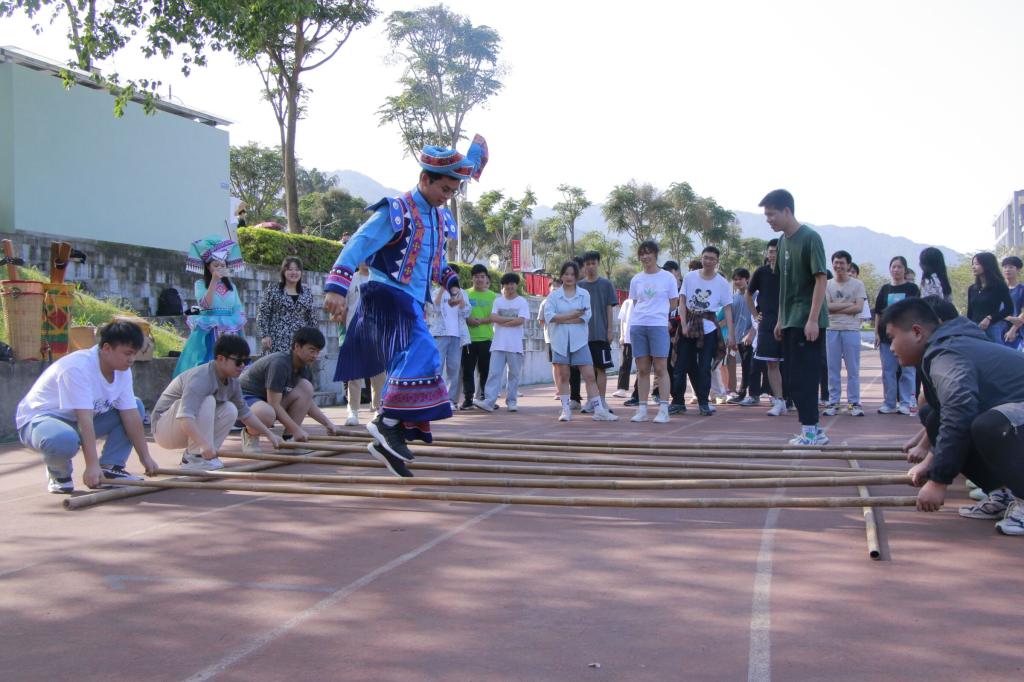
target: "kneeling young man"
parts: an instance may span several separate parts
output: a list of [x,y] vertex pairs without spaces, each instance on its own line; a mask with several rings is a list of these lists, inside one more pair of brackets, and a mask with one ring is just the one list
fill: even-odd
[[[46,369],[17,407],[16,425],[21,443],[41,453],[47,469],[48,489],[51,493],[73,493],[72,461],[81,446],[86,466],[82,480],[87,487],[97,488],[102,478],[112,479],[143,480],[124,469],[133,447],[147,474],[155,474],[157,465],[149,453],[143,425],[144,406],[134,395],[131,367],[144,342],[143,332],[131,322],[117,321],[100,328],[97,346],[72,353],[56,361]],[[101,456],[97,449],[97,438],[106,438]]]
[[[960,472],[989,494],[989,501],[1004,508],[980,518],[1002,518],[995,525],[1002,533],[1024,536],[1024,428],[1024,355],[992,341],[977,326],[962,316],[941,324],[931,307],[919,298],[908,298],[887,307],[881,321],[892,340],[892,351],[903,367],[921,366],[922,385],[929,407],[938,417],[929,420],[931,452],[909,471],[914,484],[923,487],[918,495],[918,510],[935,512],[942,506],[948,486]],[[1002,499],[996,501],[994,493],[1005,489]]]
[[261,421],[256,417],[243,399],[239,378],[244,367],[250,363],[250,349],[245,339],[237,335],[225,334],[218,338],[214,348],[214,359],[177,376],[163,392],[154,409],[152,419],[152,433],[157,444],[166,448],[184,448],[180,468],[194,470],[216,470],[224,467],[217,454],[237,419],[257,434],[264,435],[275,448],[280,444],[277,436]]
[[[241,387],[244,401],[263,425],[270,428],[279,420],[285,429],[284,440],[307,441],[309,436],[301,425],[307,415],[323,425],[329,435],[335,435],[341,431],[314,403],[314,390],[311,366],[315,363],[327,341],[319,329],[312,327],[301,327],[293,335],[290,353],[276,352],[263,356],[249,367],[241,376]],[[242,431],[243,452],[259,452],[259,432],[250,426]]]

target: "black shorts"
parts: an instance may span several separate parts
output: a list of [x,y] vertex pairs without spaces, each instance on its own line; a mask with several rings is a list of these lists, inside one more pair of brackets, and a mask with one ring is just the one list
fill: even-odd
[[609,369],[614,367],[614,363],[612,359],[610,344],[606,341],[590,341],[588,344],[592,359],[593,365],[595,369]]
[[781,361],[783,356],[781,341],[775,340],[774,331],[777,321],[777,316],[764,315],[758,325],[758,332],[754,357],[756,359],[766,361]]

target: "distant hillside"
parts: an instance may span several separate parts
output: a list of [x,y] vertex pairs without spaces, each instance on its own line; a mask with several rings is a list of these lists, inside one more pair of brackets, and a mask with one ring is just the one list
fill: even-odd
[[[850,252],[857,263],[871,263],[882,273],[887,273],[889,260],[894,256],[903,255],[916,270],[919,252],[928,245],[915,242],[907,238],[880,233],[865,227],[844,227],[832,225],[813,225],[822,237],[827,255],[841,249]],[[382,197],[398,195],[399,191],[382,185],[364,174],[350,170],[343,170],[332,173],[338,180],[338,186],[371,203]],[[736,211],[736,216],[744,237],[753,237],[767,240],[777,236],[767,224],[762,214]],[[577,239],[587,232],[594,231],[609,232],[602,214],[602,204],[597,204],[586,210],[577,221]],[[939,246],[946,259],[947,265],[953,266],[965,256],[950,248]],[[533,212],[534,219],[539,221],[554,215],[553,208],[546,206],[536,206]]]

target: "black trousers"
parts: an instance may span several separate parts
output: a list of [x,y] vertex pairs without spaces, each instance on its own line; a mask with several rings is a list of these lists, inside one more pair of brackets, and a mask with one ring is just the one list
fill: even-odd
[[[823,343],[821,349],[820,357],[821,357],[819,372],[820,400],[824,402],[828,402],[829,398],[828,373],[827,354],[827,343]],[[825,329],[820,334],[825,335]]]
[[748,391],[753,395],[760,395],[760,383],[756,384],[757,390],[755,394],[751,388],[753,377],[753,347],[749,345],[745,345],[741,343],[738,347],[740,369],[742,374],[737,393],[740,398],[747,397]]
[[678,342],[676,364],[673,370],[672,381],[673,385],[685,385],[685,375],[690,375],[699,406],[707,406],[711,384],[711,373],[717,345],[719,331],[715,330],[704,335],[702,348],[697,347],[698,340],[685,337],[680,338]]
[[[475,397],[483,398],[483,392],[488,378],[491,340],[473,342],[463,347],[462,362],[463,396],[465,401],[471,401]],[[474,382],[475,375],[478,370],[480,376],[479,385],[478,392]]]
[[631,372],[633,359],[632,354],[631,344],[622,344],[620,365],[617,382],[617,390],[629,391],[629,380]]
[[[1024,499],[1024,428],[1016,427],[999,411],[993,409],[982,413],[973,419],[971,426],[971,442],[961,470],[962,474],[988,493],[1001,487],[1009,487],[1016,497]],[[918,415],[925,427],[931,444],[937,443],[941,411],[923,404]]]
[[783,354],[788,376],[788,398],[792,399],[797,408],[800,422],[805,427],[819,424],[818,397],[819,376],[822,356],[824,351],[825,339],[824,329],[819,330],[818,338],[812,342],[806,339],[803,328],[788,327],[783,330]]

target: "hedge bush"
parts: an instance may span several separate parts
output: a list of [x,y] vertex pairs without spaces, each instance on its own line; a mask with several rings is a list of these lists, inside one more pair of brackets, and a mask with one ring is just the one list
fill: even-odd
[[246,263],[278,268],[287,256],[299,256],[306,271],[328,273],[335,262],[341,247],[337,241],[307,235],[287,233],[263,228],[249,227],[238,228],[239,245]]

